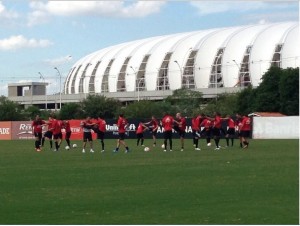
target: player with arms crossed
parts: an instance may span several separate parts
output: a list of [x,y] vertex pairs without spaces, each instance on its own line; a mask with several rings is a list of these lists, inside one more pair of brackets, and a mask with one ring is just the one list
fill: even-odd
[[93,153],[94,153],[93,146],[92,132],[92,128],[95,124],[95,122],[94,124],[89,116],[85,119],[87,120],[82,121],[81,124],[80,124],[83,129],[83,146],[82,153],[86,153],[85,152],[86,143],[89,142],[90,148],[90,152]]
[[174,128],[178,134],[180,138],[181,146],[181,151],[184,151],[184,141],[186,125],[186,120],[185,118],[181,116],[181,113],[177,113],[176,115],[176,119],[178,119],[173,121],[178,125],[174,127]]
[[164,146],[164,152],[168,151],[167,150],[167,142],[169,139],[170,151],[172,151],[172,131],[173,127],[174,119],[172,116],[167,113],[165,113],[163,118],[161,122],[162,127],[163,125],[164,131],[164,143],[163,148]]

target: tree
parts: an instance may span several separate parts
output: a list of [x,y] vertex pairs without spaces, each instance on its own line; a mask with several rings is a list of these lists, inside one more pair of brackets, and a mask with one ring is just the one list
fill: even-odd
[[279,88],[280,96],[280,112],[287,115],[299,115],[299,68],[293,69],[294,68],[290,68],[283,70],[281,75],[280,78]]
[[24,117],[26,117],[26,119],[31,120],[33,120],[36,116],[37,115],[41,115],[41,112],[39,108],[33,105],[31,106],[30,106],[26,109],[24,111]]
[[80,104],[78,103],[68,103],[64,105],[63,104],[62,108],[59,113],[59,118],[63,120],[70,119],[82,119],[84,117],[84,113],[82,109]]
[[236,114],[238,110],[237,105],[238,98],[238,94],[220,94],[222,95],[218,95],[218,100],[212,100],[200,111],[205,114],[212,115],[214,111],[215,112],[220,112],[223,116],[228,115],[226,114],[232,115]]
[[20,106],[12,101],[8,100],[9,99],[1,95],[0,100],[0,121],[14,121],[23,120],[23,116],[22,115]]
[[100,115],[104,117],[109,119],[111,118],[115,118],[116,115],[120,108],[121,104],[119,101],[112,98],[108,98],[104,96],[98,95],[89,95],[82,103],[82,107],[84,112],[84,116],[89,116],[95,118],[96,118]]
[[256,111],[255,104],[256,93],[256,89],[254,89],[251,87],[247,87],[247,88],[242,90],[241,92],[237,94],[237,100],[236,111],[241,114],[248,114],[252,112]]
[[181,112],[185,115],[191,117],[193,113],[194,109],[198,108],[203,104],[202,93],[197,91],[191,90],[186,88],[182,88],[182,89],[175,90],[171,96],[167,97],[165,101],[170,103],[171,105],[175,107],[176,112]]

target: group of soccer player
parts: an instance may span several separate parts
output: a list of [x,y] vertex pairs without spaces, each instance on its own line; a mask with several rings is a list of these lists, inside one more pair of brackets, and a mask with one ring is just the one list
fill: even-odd
[[[223,118],[222,118],[220,113],[215,112],[213,117],[202,114],[196,115],[192,118],[191,124],[193,137],[193,144],[196,151],[201,150],[199,146],[199,141],[201,137],[206,138],[206,146],[211,146],[211,139],[213,138],[215,145],[215,150],[220,150],[220,144],[219,144],[222,132],[226,139],[226,147],[229,147],[229,140],[231,140],[231,146],[234,146],[234,140],[237,133],[239,138],[241,148],[248,148],[249,144],[248,138],[250,137],[251,125],[251,119],[246,115],[236,114],[236,121],[229,115]],[[153,142],[153,146],[156,147],[157,132],[159,127],[162,127],[164,136],[164,142],[162,146],[165,153],[167,150],[172,151],[173,147],[173,130],[175,130],[180,139],[181,151],[184,151],[185,136],[187,123],[186,122],[186,117],[179,113],[174,117],[166,112],[163,117],[159,122],[153,115],[150,121],[147,122],[141,121],[138,126],[136,132],[137,142],[137,146],[141,145],[144,146],[144,131],[149,130],[152,134]],[[63,137],[62,134],[62,130],[65,129],[65,139],[67,143],[66,150],[71,147],[70,142],[71,132],[70,123],[66,120],[62,121],[56,119],[55,115],[49,117],[47,122],[42,120],[38,115],[32,123],[32,127],[35,138],[35,150],[39,152],[44,145],[46,139],[48,139],[50,143],[50,147],[52,150],[54,139],[55,145],[54,151],[58,151],[61,145]],[[106,151],[105,150],[104,138],[106,130],[106,121],[101,116],[94,120],[88,117],[80,123],[83,131],[83,140],[82,153],[86,153],[86,146],[89,142],[90,152],[94,154],[93,145],[92,130],[97,134],[97,139],[101,142],[102,152]],[[129,148],[125,140],[127,129],[129,125],[127,120],[122,113],[120,114],[116,123],[118,130],[118,136],[116,148],[113,151],[117,153],[121,145],[125,147],[125,153],[129,153]],[[48,130],[42,136],[42,130],[43,126],[47,126]],[[224,120],[226,123],[226,132],[222,127]]]
[[[54,139],[55,147],[54,151],[58,151],[62,142],[63,137],[62,135],[62,131],[64,128],[65,132],[65,139],[67,143],[68,147],[70,147],[71,128],[68,120],[57,120],[55,115],[51,116],[49,116],[49,118],[47,122],[41,119],[39,115],[37,115],[33,121],[32,124],[32,130],[33,134],[35,137],[35,150],[39,152],[43,148],[45,141],[45,139],[49,139],[50,146],[51,150],[53,147],[53,141]],[[47,126],[47,131],[43,134],[42,135],[42,130],[44,126]]]

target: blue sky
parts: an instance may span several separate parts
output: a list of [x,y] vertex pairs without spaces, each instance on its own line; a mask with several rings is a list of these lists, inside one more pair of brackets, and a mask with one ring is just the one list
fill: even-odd
[[237,0],[227,1],[113,1],[92,1],[88,0],[74,1],[61,1],[0,0],[0,95],[7,95],[7,83],[23,81],[41,81],[39,71],[50,84],[47,89],[49,94],[58,92],[58,76],[54,66],[59,69],[64,79],[72,65],[80,58],[90,53],[105,47],[125,42],[154,36],[221,27],[235,26],[252,24],[299,20],[299,2],[291,0],[279,1],[241,1]]

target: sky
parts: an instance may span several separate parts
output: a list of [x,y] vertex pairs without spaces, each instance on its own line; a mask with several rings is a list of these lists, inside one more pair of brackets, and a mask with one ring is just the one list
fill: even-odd
[[136,1],[132,0],[122,1],[56,0],[51,1],[37,0],[0,0],[0,95],[7,95],[7,84],[18,82],[48,82],[47,94],[59,93],[59,72],[63,82],[73,64],[78,60],[86,55],[106,47],[126,42],[150,37],[222,27],[227,27],[254,24],[259,24],[288,21],[299,21],[299,2],[294,0],[274,1],[269,0],[261,1],[240,0],[222,1],[211,0],[207,1]]

